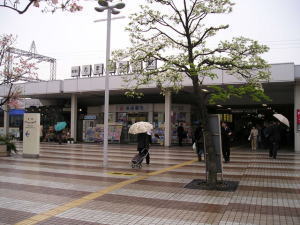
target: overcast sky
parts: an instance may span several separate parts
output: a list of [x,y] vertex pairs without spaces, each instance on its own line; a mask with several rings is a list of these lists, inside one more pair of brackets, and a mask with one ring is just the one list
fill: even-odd
[[[4,8],[0,8],[0,33],[12,34],[17,35],[17,42],[15,47],[25,50],[29,50],[32,42],[34,40],[39,54],[49,56],[57,59],[57,79],[63,79],[70,78],[71,72],[71,66],[101,63],[105,63],[106,31],[106,22],[102,22],[94,23],[93,20],[106,18],[106,13],[98,13],[94,9],[98,2],[89,0],[83,3],[84,11],[77,13],[59,13],[51,14],[42,13],[38,8],[33,8],[23,15],[20,15],[13,11]],[[271,50],[263,57],[270,63],[282,63],[291,62],[300,65],[300,0],[233,0],[236,3],[231,14],[218,18],[221,24],[229,24],[231,28],[217,36],[221,39],[230,39],[234,36],[243,36],[255,39],[269,46]],[[124,29],[128,22],[127,18],[112,21],[112,29],[111,48],[116,49],[125,47],[129,45],[128,36]],[[136,5],[144,0],[124,0],[126,6],[122,11],[120,15],[127,16],[137,10]],[[40,64],[40,79],[49,79],[49,65],[44,64]]]

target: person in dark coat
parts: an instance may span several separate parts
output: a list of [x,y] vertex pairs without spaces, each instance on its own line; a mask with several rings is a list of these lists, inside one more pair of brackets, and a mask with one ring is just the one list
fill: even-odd
[[204,143],[203,130],[201,126],[198,126],[195,131],[194,134],[194,140],[196,144],[196,149],[198,157],[198,161],[202,161],[202,154],[204,154]]
[[151,133],[150,133],[144,132],[146,133],[141,133],[137,134],[137,150],[141,156],[145,156],[146,154],[146,164],[149,164],[150,162],[150,158],[149,149],[150,145],[152,142]]
[[229,162],[230,160],[230,138],[232,134],[232,133],[230,129],[227,124],[228,123],[222,122],[221,127],[221,134],[222,150],[223,156],[225,163]]
[[63,130],[59,130],[61,131],[56,131],[57,139],[59,144],[62,144],[62,138]]
[[21,121],[19,126],[20,140],[21,141],[23,141],[23,121]]
[[177,128],[177,134],[178,138],[179,146],[182,146],[182,141],[184,137],[185,133],[184,129],[182,125],[183,124],[179,124],[179,126]]
[[274,123],[270,126],[269,137],[269,141],[270,145],[269,146],[269,156],[274,158],[275,160],[277,156],[277,150],[278,152],[280,142],[281,140],[280,127],[279,122],[272,122]]

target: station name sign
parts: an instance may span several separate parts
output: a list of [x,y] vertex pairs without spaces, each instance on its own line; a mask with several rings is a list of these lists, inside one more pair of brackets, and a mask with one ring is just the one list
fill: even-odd
[[[114,75],[121,75],[128,74],[137,73],[141,71],[145,68],[145,70],[153,70],[157,69],[157,60],[155,59],[151,59],[146,62],[132,63],[131,64],[127,61],[122,61],[118,62],[110,61],[108,67],[109,74]],[[71,77],[75,77],[79,78],[80,76],[84,77],[99,76],[103,76],[104,74],[104,64],[94,64],[94,66],[90,65],[75,66],[71,67]]]

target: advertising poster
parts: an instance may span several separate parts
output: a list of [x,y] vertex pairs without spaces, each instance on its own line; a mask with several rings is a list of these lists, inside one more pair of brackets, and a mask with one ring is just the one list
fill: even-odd
[[[104,125],[102,124],[97,124],[96,127],[89,127],[86,129],[85,136],[85,141],[88,142],[103,142],[104,136]],[[108,141],[111,142],[120,142],[121,135],[122,129],[122,125],[109,125],[108,130]]]

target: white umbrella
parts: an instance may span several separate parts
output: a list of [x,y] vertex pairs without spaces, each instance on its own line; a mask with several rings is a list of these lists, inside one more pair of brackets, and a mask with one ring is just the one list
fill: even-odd
[[286,117],[281,114],[274,114],[272,115],[282,123],[289,127],[290,127],[289,121]]
[[151,123],[147,122],[137,122],[130,126],[129,131],[127,131],[131,134],[145,133],[151,131],[153,129],[153,125]]

